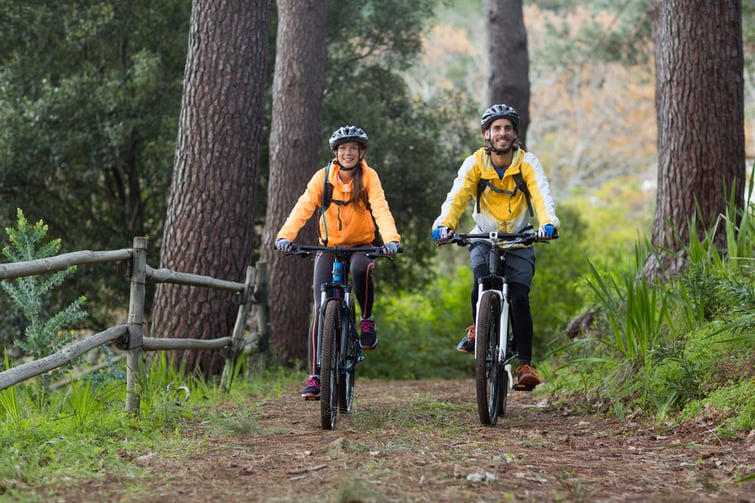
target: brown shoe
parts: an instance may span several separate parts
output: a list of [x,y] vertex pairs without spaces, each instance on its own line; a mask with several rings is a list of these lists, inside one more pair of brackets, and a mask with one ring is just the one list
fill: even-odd
[[540,384],[540,378],[536,370],[528,364],[521,364],[515,369],[516,377],[516,384],[518,387],[529,388],[533,388],[539,384]]
[[466,328],[466,334],[462,340],[457,344],[457,351],[464,353],[473,354],[475,350],[475,326],[471,325]]

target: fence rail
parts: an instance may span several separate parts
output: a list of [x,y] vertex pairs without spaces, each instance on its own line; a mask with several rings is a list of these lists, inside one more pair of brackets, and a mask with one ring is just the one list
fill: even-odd
[[[163,269],[153,269],[146,264],[147,238],[137,236],[133,241],[133,248],[109,251],[78,251],[47,258],[6,264],[0,264],[0,280],[13,279],[63,270],[75,265],[129,261],[130,297],[127,323],[111,327],[46,357],[16,366],[0,373],[0,391],[19,383],[68,364],[78,357],[100,346],[114,342],[117,348],[127,351],[126,410],[137,414],[139,410],[139,397],[137,393],[137,376],[145,371],[141,361],[141,351],[178,350],[205,350],[220,349],[225,358],[220,387],[227,391],[230,387],[233,367],[244,346],[244,328],[252,304],[264,304],[259,314],[259,329],[263,334],[267,331],[266,314],[266,264],[258,263],[256,269],[251,266],[247,267],[245,282],[241,283],[206,276]],[[232,335],[211,340],[180,338],[152,338],[143,336],[145,288],[146,281],[157,283],[169,283],[237,292],[240,298],[239,308]]]

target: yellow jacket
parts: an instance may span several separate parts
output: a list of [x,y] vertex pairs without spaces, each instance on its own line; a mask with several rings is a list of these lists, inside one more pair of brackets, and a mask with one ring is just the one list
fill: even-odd
[[[341,167],[333,161],[316,173],[309,182],[305,191],[300,197],[275,239],[284,238],[294,241],[299,231],[318,209],[319,231],[321,245],[327,239],[327,246],[344,246],[349,247],[370,244],[374,241],[376,234],[375,222],[384,242],[401,242],[377,172],[368,166],[364,159],[361,163],[363,184],[371,212],[361,199],[347,204],[337,204],[336,201],[348,201],[352,183],[344,184],[338,175]],[[328,181],[332,186],[332,201],[321,217],[319,209],[322,205],[325,186],[326,170],[328,174]]]
[[555,213],[555,205],[543,167],[535,155],[520,148],[516,150],[511,163],[501,179],[490,161],[490,155],[481,147],[464,161],[441,208],[441,213],[435,221],[433,227],[445,226],[451,229],[455,229],[470,200],[476,200],[478,181],[486,180],[502,192],[497,192],[489,188],[483,191],[480,198],[480,211],[475,204],[473,215],[476,226],[472,232],[493,232],[514,233],[519,232],[529,224],[530,218],[526,197],[522,191],[517,189],[514,174],[521,173],[531,195],[531,201],[541,226],[550,223],[559,229],[560,223]]

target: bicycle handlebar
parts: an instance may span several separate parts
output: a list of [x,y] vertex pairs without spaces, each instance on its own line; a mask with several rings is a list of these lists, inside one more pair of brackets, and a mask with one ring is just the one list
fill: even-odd
[[[301,255],[305,256],[317,251],[331,251],[337,254],[345,254],[362,253],[371,258],[383,257],[390,258],[394,256],[384,252],[382,246],[374,247],[355,247],[333,246],[311,245],[302,245],[291,243],[293,250],[284,253],[284,256],[293,255]],[[403,249],[400,245],[397,253],[403,253]]]
[[552,237],[539,237],[536,231],[532,230],[531,226],[521,232],[515,233],[502,233],[498,232],[478,233],[455,233],[446,241],[439,241],[437,245],[452,244],[456,244],[460,246],[466,246],[472,243],[473,240],[478,239],[486,240],[494,245],[506,244],[510,245],[521,244],[528,246],[534,243],[548,243],[554,239],[558,239],[559,235],[557,230]]

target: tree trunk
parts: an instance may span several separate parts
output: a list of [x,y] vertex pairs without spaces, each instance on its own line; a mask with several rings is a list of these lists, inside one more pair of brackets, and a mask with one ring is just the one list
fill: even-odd
[[[267,55],[268,4],[267,0],[193,0],[186,68],[173,178],[162,246],[161,267],[243,283],[253,243],[254,205],[263,132],[263,112]],[[156,289],[152,337],[212,339],[231,335],[237,310],[232,293],[204,288],[162,284]],[[187,351],[178,351],[176,362],[189,372],[200,370],[205,376],[216,375],[222,370],[223,359],[218,351]]]
[[[307,333],[312,302],[312,261],[293,257],[284,257],[273,250],[275,236],[311,177],[321,164],[320,155],[323,146],[322,107],[325,79],[327,2],[323,0],[278,0],[278,25],[270,142],[270,169],[266,218],[262,241],[262,257],[269,263],[270,309],[271,335],[285,362],[291,363],[295,360],[305,361],[307,356]],[[316,238],[315,223],[311,221],[298,235],[297,242],[305,244],[315,244]]]
[[[742,23],[741,0],[724,0],[717,2],[702,0],[663,0],[655,3],[656,106],[658,129],[658,188],[655,218],[652,233],[652,243],[654,247],[671,251],[662,255],[660,265],[654,256],[648,260],[644,271],[651,277],[672,273],[684,266],[685,260],[676,253],[685,250],[690,240],[688,224],[699,208],[696,232],[701,237],[726,211],[731,191],[734,186],[736,208],[743,208],[746,170],[745,159]],[[715,239],[719,248],[726,243],[721,224]]]
[[530,86],[529,75],[529,61],[527,35],[523,14],[522,0],[483,0],[483,8],[488,36],[489,71],[488,80],[488,102],[485,107],[498,103],[504,103],[515,108],[520,115],[519,138],[525,146],[529,120]]

